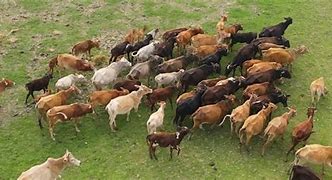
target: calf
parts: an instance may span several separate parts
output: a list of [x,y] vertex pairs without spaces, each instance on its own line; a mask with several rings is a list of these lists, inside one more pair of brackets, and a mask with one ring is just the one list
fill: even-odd
[[298,165],[293,165],[291,171],[290,175],[289,180],[321,180],[312,170],[306,167]]
[[72,153],[67,150],[66,150],[65,154],[61,157],[56,159],[54,158],[49,158],[43,163],[32,167],[28,170],[22,173],[21,174],[18,178],[18,180],[26,180],[30,179],[37,180],[54,180],[60,177],[61,172],[68,166],[72,165],[79,166],[80,166],[81,161],[75,158]]
[[166,101],[168,99],[172,108],[173,108],[172,97],[177,90],[178,89],[174,86],[167,86],[169,87],[161,88],[154,89],[152,93],[147,95],[147,99],[149,103],[152,112],[153,108],[154,110],[154,105],[158,102],[162,101]]
[[198,57],[194,55],[190,54],[189,55],[181,56],[178,57],[170,60],[164,61],[162,64],[158,65],[158,72],[161,73],[168,73],[178,71],[181,69],[186,69],[187,66],[191,63],[195,61],[198,61]]
[[295,149],[296,145],[303,141],[304,141],[305,145],[307,140],[310,137],[313,132],[312,130],[313,128],[313,118],[316,111],[316,108],[312,107],[310,107],[307,109],[307,113],[308,119],[298,124],[293,128],[292,135],[292,145],[287,153],[286,157],[286,161],[289,154],[289,153]]
[[55,141],[54,135],[53,131],[55,126],[58,122],[71,121],[69,120],[73,119],[76,131],[76,132],[80,132],[80,131],[77,126],[78,122],[79,124],[79,120],[78,118],[88,113],[92,113],[93,111],[91,104],[73,103],[75,104],[57,106],[52,108],[47,111],[46,115],[48,119],[49,127],[49,131],[51,138]]
[[[222,100],[215,104],[203,106],[198,108],[192,115],[193,123],[194,123],[192,129],[191,127],[191,132],[193,133],[194,130],[198,128],[203,129],[203,124],[209,124],[213,126],[215,126],[217,123],[223,124],[223,120],[221,123],[220,122],[224,117],[226,114],[230,113],[230,112],[235,104],[236,97],[233,95],[228,96],[226,95],[224,100]],[[192,134],[190,136],[191,137]]]
[[235,75],[235,71],[238,66],[240,66],[241,70],[241,76],[242,74],[242,63],[246,61],[254,58],[258,50],[257,46],[255,44],[251,43],[250,43],[241,48],[233,59],[232,63],[231,63],[228,65],[226,67],[225,73],[227,77],[233,70],[233,76]]
[[230,35],[232,36],[238,32],[238,31],[243,30],[243,28],[241,24],[234,24],[230,26],[225,28],[224,31],[224,32],[232,34]]
[[80,94],[81,92],[76,86],[72,86],[66,90],[62,90],[54,94],[49,95],[42,98],[36,103],[35,107],[37,111],[38,122],[41,129],[42,127],[41,119],[47,120],[46,119],[46,112],[50,109],[56,106],[64,105],[72,94],[77,93],[75,94]]
[[132,66],[130,65],[132,65],[126,58],[122,57],[121,60],[112,63],[108,66],[100,69],[96,71],[91,79],[91,80],[93,84],[97,90],[101,90],[104,87],[111,83],[114,83],[121,71]]
[[153,54],[157,55],[161,57],[164,57],[168,59],[173,58],[173,54],[174,44],[176,42],[176,38],[174,37],[170,38],[168,40],[161,43],[155,45],[155,50]]
[[189,128],[185,127],[178,127],[176,132],[172,133],[164,132],[156,132],[152,134],[150,134],[146,137],[146,141],[149,147],[149,154],[151,159],[155,158],[157,161],[157,158],[155,154],[156,148],[156,147],[160,146],[161,147],[170,147],[170,157],[172,160],[172,155],[173,149],[177,150],[177,154],[179,155],[181,150],[179,146],[183,138],[190,132]]
[[243,82],[244,86],[246,86],[257,83],[270,82],[274,82],[274,81],[279,79],[283,77],[286,78],[290,79],[291,77],[291,75],[288,70],[283,69],[279,69],[277,70],[273,69],[265,72],[258,73],[247,77]]
[[52,74],[47,74],[41,78],[37,79],[34,80],[26,84],[25,83],[25,87],[28,92],[27,96],[26,97],[25,104],[27,104],[27,101],[30,95],[34,98],[33,92],[36,91],[44,90],[44,94],[48,88],[49,83],[50,79],[54,78],[53,77]]
[[15,82],[12,81],[8,79],[2,78],[2,80],[0,82],[0,93],[4,91],[7,87],[11,87],[16,84],[15,83]]
[[36,96],[34,100],[35,100],[35,104],[36,103],[42,98],[52,94],[52,90],[50,89],[48,89],[45,93],[39,94]]
[[312,104],[318,103],[319,100],[321,96],[327,96],[325,95],[329,92],[328,91],[325,85],[324,79],[325,78],[321,77],[317,79],[312,82],[310,86],[310,92],[312,100]]
[[326,146],[318,144],[310,144],[312,145],[307,145],[300,149],[296,151],[295,156],[294,164],[297,165],[302,165],[306,163],[310,163],[320,165],[322,165],[322,175],[324,175],[324,166],[326,165],[332,168],[332,146]]
[[231,114],[229,115],[225,115],[224,119],[222,121],[219,125],[220,127],[228,116],[230,118],[231,128],[231,133],[232,135],[235,130],[236,135],[239,135],[239,132],[240,128],[248,117],[249,117],[250,113],[250,105],[252,102],[256,97],[255,95],[252,95],[249,100],[246,101],[241,105],[232,110]]
[[259,37],[273,37],[273,36],[277,37],[281,37],[284,33],[288,26],[293,22],[291,17],[287,17],[283,19],[285,19],[285,22],[282,22],[276,25],[268,27],[264,27],[262,31],[259,33]]
[[111,100],[108,104],[105,109],[108,113],[110,122],[109,123],[110,126],[112,131],[114,132],[117,128],[116,124],[115,119],[118,114],[127,114],[127,121],[129,121],[129,119],[130,111],[134,108],[136,112],[138,111],[138,107],[141,102],[142,97],[147,94],[152,93],[152,89],[149,88],[143,85],[139,86],[137,86],[139,89],[128,94],[123,96],[120,96]]
[[60,90],[68,89],[71,86],[76,86],[74,85],[78,82],[82,82],[87,80],[86,79],[83,75],[79,74],[71,74],[69,75],[64,77],[58,80],[55,85],[57,92]]
[[214,87],[208,87],[207,89],[202,96],[202,103],[203,105],[212,104],[224,99],[224,95],[234,94],[241,86],[241,78],[233,78],[228,80],[226,84],[222,85],[212,86]]
[[[245,144],[247,151],[249,151],[249,150],[248,146],[252,137],[257,135],[261,133],[263,131],[264,125],[266,120],[269,115],[270,114],[277,109],[277,106],[272,103],[269,103],[268,106],[266,106],[260,111],[256,114],[250,116],[245,120],[243,125],[239,132],[241,146],[245,143]],[[245,142],[244,141],[244,137],[246,134],[246,142]]]
[[89,96],[89,102],[92,106],[94,108],[98,105],[106,106],[111,100],[117,97],[129,94],[129,91],[126,89],[118,90],[114,89],[112,90],[108,90],[96,91],[92,92]]
[[255,39],[257,38],[257,33],[253,32],[248,32],[246,33],[236,33],[231,36],[231,42],[230,46],[231,48],[234,44],[239,43],[245,43],[249,44],[250,43]]
[[267,138],[262,148],[262,152],[261,155],[263,156],[268,145],[273,142],[273,141],[276,137],[281,136],[282,139],[284,139],[283,137],[290,119],[296,115],[296,109],[294,108],[288,108],[289,112],[286,112],[282,115],[274,118],[270,121],[268,125],[264,131],[264,137]]
[[250,59],[252,60],[248,60],[244,62],[243,62],[242,66],[242,70],[243,68],[246,73],[247,70],[248,69],[253,66],[253,65],[264,61],[257,59]]
[[180,33],[183,31],[185,31],[189,29],[187,28],[179,28],[175,29],[172,29],[167,31],[162,35],[162,39],[165,41],[166,41],[170,38],[175,37]]
[[157,74],[159,75],[155,76],[155,80],[157,83],[159,88],[160,87],[163,85],[176,85],[179,81],[181,75],[182,75],[184,71],[185,70],[181,69],[177,72],[165,73]]
[[195,96],[190,99],[187,100],[177,106],[176,110],[176,114],[173,120],[173,124],[176,124],[177,126],[182,125],[182,123],[187,115],[190,115],[196,111],[202,104],[201,100],[202,98],[203,93],[204,93],[206,88],[202,88],[204,89],[199,89],[195,95]]
[[111,64],[111,62],[116,61],[116,59],[120,56],[125,54],[126,52],[126,48],[129,46],[130,42],[126,41],[123,42],[116,45],[110,50],[111,56],[110,61],[109,59],[109,64]]
[[147,128],[148,134],[151,134],[157,131],[157,128],[161,127],[163,125],[164,115],[164,110],[166,106],[166,103],[163,101],[157,104],[160,106],[158,110],[150,115],[150,116],[147,122]]
[[126,89],[130,92],[139,90],[138,89],[138,86],[142,85],[141,84],[141,82],[137,80],[123,80],[121,81],[120,81],[114,84],[113,87],[113,88],[119,90]]
[[196,85],[201,81],[205,79],[211,74],[214,72],[220,72],[220,66],[217,64],[204,64],[198,67],[187,70],[186,70],[180,78],[180,80],[182,88],[182,92],[186,92],[188,89],[190,85]]
[[99,40],[94,41],[92,40],[87,40],[80,42],[74,45],[72,49],[72,54],[76,56],[80,55],[78,54],[82,54],[84,53],[88,55],[89,57],[90,55],[91,49],[95,47],[95,48],[99,48],[99,42],[100,44]]

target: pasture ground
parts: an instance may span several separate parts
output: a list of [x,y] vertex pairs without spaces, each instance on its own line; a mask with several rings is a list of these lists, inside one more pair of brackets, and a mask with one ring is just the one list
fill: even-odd
[[[306,119],[305,113],[310,101],[309,89],[310,81],[324,75],[328,88],[332,85],[331,47],[332,43],[330,26],[332,22],[332,2],[327,0],[312,1],[270,0],[240,0],[233,2],[212,0],[192,1],[162,1],[146,0],[137,2],[132,0],[124,1],[117,0],[101,1],[70,1],[6,0],[0,2],[0,76],[15,80],[17,85],[1,94],[0,101],[0,179],[14,179],[31,166],[45,161],[47,157],[60,157],[68,148],[83,164],[78,168],[69,168],[61,174],[64,179],[213,179],[254,179],[279,180],[288,178],[286,172],[289,166],[283,160],[290,143],[290,133],[295,124]],[[163,31],[173,28],[191,25],[201,25],[208,34],[215,34],[215,26],[221,13],[221,8],[229,13],[229,23],[242,23],[245,31],[260,31],[262,27],[280,22],[287,16],[293,17],[293,22],[284,35],[290,40],[292,48],[303,43],[311,51],[297,60],[293,67],[293,78],[279,87],[292,96],[288,102],[297,108],[298,114],[291,122],[284,141],[278,140],[267,151],[265,157],[260,156],[262,140],[256,136],[251,144],[251,153],[240,153],[238,139],[230,137],[228,121],[224,127],[196,131],[191,141],[185,139],[182,143],[182,154],[169,161],[169,149],[158,149],[157,154],[159,161],[150,161],[145,141],[146,129],[145,124],[150,112],[143,102],[140,107],[138,113],[131,113],[131,122],[125,122],[125,116],[117,116],[119,131],[115,133],[110,132],[107,113],[101,108],[97,110],[98,115],[88,115],[82,119],[80,127],[81,133],[75,134],[74,126],[70,123],[58,124],[55,129],[57,142],[53,142],[48,134],[47,128],[39,129],[33,107],[25,107],[24,100],[26,93],[24,84],[30,80],[41,76],[46,72],[49,59],[59,53],[67,53],[76,42],[94,37],[102,38],[102,50],[93,50],[93,55],[101,54],[107,55],[108,49],[121,39],[129,29],[147,25],[150,29],[158,27]],[[319,102],[314,128],[315,132],[311,137],[309,143],[332,145],[332,139],[330,134],[331,124],[331,98],[330,94]],[[175,111],[167,106],[164,130],[174,131],[171,123]],[[221,61],[223,65],[227,64],[240,46],[236,45],[232,53]],[[326,167],[325,179],[332,179],[332,171]],[[286,109],[280,106],[274,116],[282,114]],[[51,83],[52,89],[60,74],[56,74]],[[316,172],[320,172],[320,167],[312,166]],[[87,98],[81,98],[77,101],[85,102]],[[191,126],[191,122],[187,118],[186,125]],[[8,34],[12,29],[18,31]],[[92,74],[85,75],[90,79]]]

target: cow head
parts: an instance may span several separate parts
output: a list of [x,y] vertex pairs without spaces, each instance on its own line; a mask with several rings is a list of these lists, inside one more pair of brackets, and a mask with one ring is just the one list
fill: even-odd
[[291,22],[293,22],[291,17],[287,17],[283,18],[286,20],[286,23],[291,24],[293,23]]
[[66,151],[63,157],[63,162],[66,164],[71,165],[80,166],[81,162],[81,161],[75,158],[72,153],[67,150]]
[[229,77],[227,76],[233,71],[231,70],[235,69],[235,66],[231,64],[230,64],[226,66],[225,71],[225,76]]
[[4,82],[5,87],[13,87],[11,86],[15,85],[15,81],[14,83],[13,81],[8,79],[2,78],[2,82]]
[[279,76],[282,77],[290,79],[291,77],[291,75],[289,71],[285,69],[280,69],[276,71],[278,72],[276,73],[279,73]]
[[143,93],[143,95],[152,93],[153,90],[142,84],[143,85],[138,86],[140,85],[135,85],[135,87],[139,88],[138,91]]

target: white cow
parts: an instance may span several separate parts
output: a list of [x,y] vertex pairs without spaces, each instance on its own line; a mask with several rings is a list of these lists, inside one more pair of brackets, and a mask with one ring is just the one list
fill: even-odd
[[91,80],[97,90],[101,90],[103,86],[104,87],[111,83],[116,82],[114,81],[118,78],[117,77],[122,70],[131,66],[132,65],[126,58],[122,57],[121,60],[112,63],[108,66],[100,69],[95,72]]
[[158,84],[158,87],[161,87],[163,85],[175,85],[179,80],[182,73],[183,75],[184,69],[180,69],[178,72],[165,73],[157,74],[159,75],[155,76],[155,80]]
[[39,165],[36,165],[32,167],[28,170],[22,173],[18,178],[18,180],[54,180],[60,177],[60,173],[64,170],[66,166],[71,165],[80,166],[80,161],[73,156],[67,149],[65,153],[62,157],[56,159],[52,158],[48,158],[45,162]]
[[158,41],[153,41],[155,42],[152,42],[148,45],[143,47],[136,52],[134,52],[130,55],[132,55],[134,59],[135,58],[137,62],[142,62],[147,61],[154,52],[156,48],[155,49],[155,45],[159,43]]
[[163,101],[157,104],[160,105],[159,109],[155,112],[151,114],[147,122],[147,128],[148,134],[152,134],[152,133],[156,132],[157,128],[162,126],[163,125],[164,115],[164,110],[166,106],[166,103]]
[[83,75],[79,74],[71,74],[69,75],[64,77],[60,79],[56,82],[55,86],[57,90],[57,91],[62,90],[68,89],[69,87],[74,86],[75,86],[76,81],[77,82],[82,82],[86,81],[86,79]]
[[116,127],[116,124],[115,119],[118,114],[127,114],[127,121],[129,121],[129,119],[130,111],[134,108],[136,112],[137,112],[139,105],[141,102],[142,97],[147,94],[152,93],[152,89],[149,88],[143,85],[139,86],[135,85],[139,88],[137,91],[134,91],[127,95],[117,97],[117,98],[112,99],[106,107],[105,109],[108,113],[110,122],[109,123],[112,131],[115,131]]

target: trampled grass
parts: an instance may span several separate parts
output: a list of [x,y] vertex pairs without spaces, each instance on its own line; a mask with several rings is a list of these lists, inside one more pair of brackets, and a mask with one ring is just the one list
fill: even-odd
[[[17,2],[15,7],[12,1],[0,1],[0,33],[5,34],[14,29],[20,29],[15,33],[0,39],[0,76],[12,79],[17,83],[16,87],[7,90],[0,95],[0,179],[15,179],[24,171],[34,165],[45,161],[47,157],[60,157],[68,148],[83,164],[78,168],[69,168],[63,172],[62,177],[68,179],[206,179],[286,179],[289,164],[282,161],[290,144],[290,133],[295,124],[306,119],[305,113],[310,101],[309,89],[310,81],[324,75],[328,87],[331,87],[332,75],[330,59],[331,33],[329,28],[332,21],[332,3],[326,0],[318,1],[295,1],[283,0],[275,1],[257,0],[253,1],[241,0],[233,2],[219,1],[131,1],[48,1],[27,0]],[[101,108],[97,110],[98,115],[89,115],[83,118],[80,127],[81,133],[76,134],[73,125],[69,123],[58,124],[55,129],[57,142],[51,141],[46,127],[42,131],[38,128],[34,109],[24,107],[25,90],[24,84],[30,80],[41,76],[46,72],[48,60],[59,53],[67,53],[76,42],[94,37],[108,37],[107,45],[102,47],[112,46],[119,41],[129,29],[147,25],[150,29],[159,27],[162,31],[172,28],[193,25],[201,25],[208,34],[215,34],[215,26],[221,13],[221,7],[229,13],[229,23],[242,23],[246,31],[260,31],[262,27],[280,22],[287,16],[293,17],[293,23],[287,30],[285,36],[290,40],[292,48],[303,43],[309,48],[309,53],[297,59],[293,67],[293,77],[279,87],[290,95],[289,104],[297,108],[298,114],[291,122],[284,141],[278,140],[268,150],[264,158],[260,156],[262,141],[258,136],[252,141],[250,154],[240,153],[238,139],[230,137],[228,121],[224,127],[196,131],[191,141],[184,139],[180,156],[169,160],[169,149],[159,149],[157,153],[159,161],[150,161],[145,141],[146,131],[145,124],[150,112],[143,102],[140,107],[138,113],[132,112],[130,122],[125,121],[125,116],[117,116],[117,123],[120,130],[114,134],[110,132],[107,113]],[[319,102],[314,128],[315,132],[311,137],[309,143],[332,145],[332,139],[329,131],[332,127],[331,122],[331,99],[329,94]],[[175,112],[168,105],[166,111],[165,130],[174,131],[171,122]],[[241,45],[236,45],[233,52],[221,61],[223,65],[227,64]],[[326,168],[325,179],[332,179],[331,169]],[[93,50],[94,55],[101,53],[107,55],[107,49]],[[286,109],[280,106],[274,116],[282,114]],[[54,87],[54,82],[61,77],[57,73],[50,86]],[[52,35],[53,30],[62,31],[60,35]],[[14,36],[18,42],[12,43],[8,40]],[[320,172],[320,167],[312,166],[316,172]],[[191,126],[191,122],[187,118],[186,125]],[[87,74],[88,79],[92,74]],[[56,51],[50,51],[51,47]]]

